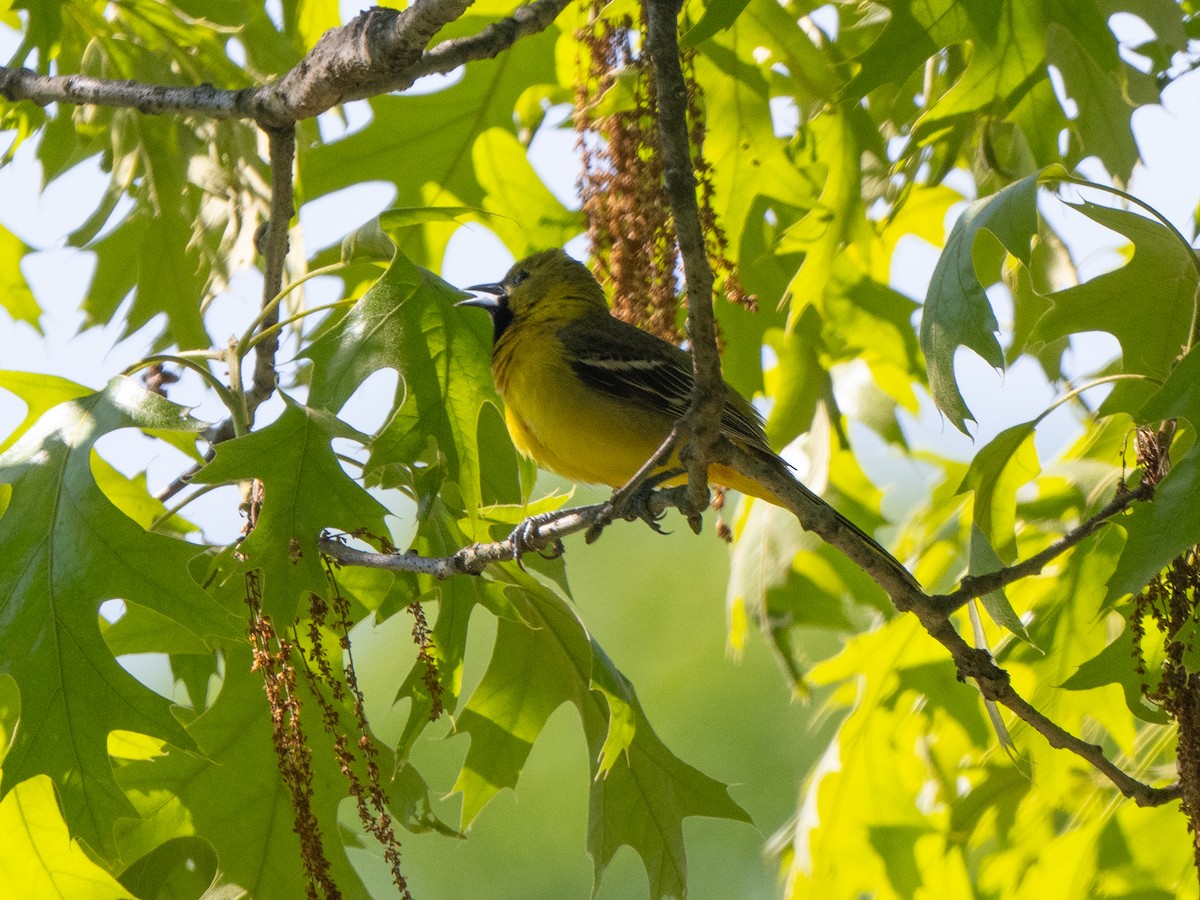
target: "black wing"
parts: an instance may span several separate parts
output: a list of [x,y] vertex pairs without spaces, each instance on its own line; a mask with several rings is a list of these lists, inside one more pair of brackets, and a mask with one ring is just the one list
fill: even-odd
[[[682,350],[617,318],[597,318],[572,322],[559,331],[558,336],[565,346],[571,367],[583,383],[602,393],[678,419],[687,412],[694,382],[691,356]],[[722,432],[738,442],[772,454],[756,410],[726,384],[727,398],[722,414]]]

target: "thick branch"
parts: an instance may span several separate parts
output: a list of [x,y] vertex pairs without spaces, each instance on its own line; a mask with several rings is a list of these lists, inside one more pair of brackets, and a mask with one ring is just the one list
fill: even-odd
[[135,109],[146,114],[196,114],[211,119],[247,119],[269,128],[286,128],[347,101],[408,89],[420,76],[451,70],[472,60],[494,57],[522,37],[546,29],[567,4],[566,0],[538,0],[518,9],[511,17],[491,24],[476,36],[445,41],[426,54],[425,47],[441,27],[462,15],[470,0],[417,0],[405,11],[377,8],[366,11],[346,25],[327,32],[302,61],[278,80],[259,87],[225,91],[209,85],[175,87],[76,75],[48,76],[23,68],[0,67],[0,95],[11,101],[28,100],[41,105],[57,102]]
[[345,26],[327,31],[301,62],[277,81],[260,89],[255,98],[255,119],[261,123],[279,126],[314,116],[343,102],[407,88],[415,79],[414,70],[430,40],[446,24],[462,15],[470,4],[470,0],[417,0],[403,11],[375,7],[360,15]]
[[680,0],[648,0],[647,49],[653,63],[664,179],[682,259],[687,290],[688,312],[687,326],[695,377],[691,407],[684,421],[688,443],[685,463],[688,467],[691,513],[697,513],[707,506],[707,467],[711,451],[718,435],[726,395],[719,362],[713,313],[713,274],[708,261],[703,229],[700,219],[687,119],[688,91],[681,67],[677,34]]
[[199,113],[213,119],[252,118],[249,101],[253,93],[250,89],[240,91],[222,90],[206,84],[195,87],[173,87],[122,80],[113,80],[77,75],[52,76],[42,75],[30,69],[0,66],[0,95],[13,102],[27,100],[43,106],[56,102],[134,109],[145,114]]

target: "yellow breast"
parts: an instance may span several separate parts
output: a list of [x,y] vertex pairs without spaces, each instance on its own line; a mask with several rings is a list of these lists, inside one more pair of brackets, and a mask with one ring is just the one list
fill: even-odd
[[[543,467],[574,481],[618,487],[626,483],[665,440],[675,422],[665,413],[650,411],[629,402],[600,393],[582,383],[571,368],[562,344],[551,329],[529,329],[514,325],[507,329],[493,356],[492,369],[497,388],[504,401],[507,426],[516,448]],[[711,482],[757,496],[768,497],[758,485],[722,466],[713,465],[708,472]],[[677,457],[669,461],[672,466],[678,465]],[[668,483],[683,483],[683,477]]]
[[521,329],[515,325],[507,330],[494,355],[492,368],[497,387],[505,403],[507,424],[516,448],[542,466],[572,480],[618,486],[625,483],[665,439],[673,424],[665,415],[653,413],[588,388],[577,377],[568,363],[562,344],[550,329]]

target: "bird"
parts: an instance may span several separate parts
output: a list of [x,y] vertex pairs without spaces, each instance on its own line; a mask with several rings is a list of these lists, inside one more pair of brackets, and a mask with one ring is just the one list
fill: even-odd
[[[657,450],[690,407],[694,378],[690,353],[613,315],[603,288],[588,268],[560,249],[548,249],[516,262],[499,282],[471,286],[465,290],[476,295],[456,305],[485,309],[493,323],[492,377],[503,403],[507,428],[516,448],[537,464],[572,481],[619,487],[625,485]],[[770,447],[760,414],[726,381],[719,433],[736,447],[766,462],[808,497],[827,506],[790,474],[792,467]],[[709,464],[709,482],[782,506],[787,504],[764,484],[722,463]],[[834,512],[838,522],[899,566],[886,550],[841,513]],[[676,454],[663,468],[676,474],[662,483],[677,484],[686,481]]]

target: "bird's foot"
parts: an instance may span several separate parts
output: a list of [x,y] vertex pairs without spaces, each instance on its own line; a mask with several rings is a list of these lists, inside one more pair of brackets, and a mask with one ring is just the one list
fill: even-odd
[[595,541],[609,524],[619,517],[627,521],[642,520],[657,533],[666,534],[659,524],[665,515],[668,504],[654,503],[653,499],[662,484],[685,473],[683,469],[675,468],[655,474],[650,477],[631,494],[623,498],[614,497],[587,530],[584,540],[589,544]]
[[532,516],[524,520],[513,529],[508,538],[513,548],[513,559],[521,570],[525,571],[523,557],[530,552],[535,552],[543,558],[550,560],[560,558],[566,551],[561,539],[555,539],[546,546],[538,533],[541,527],[557,520],[563,514],[560,510]]

